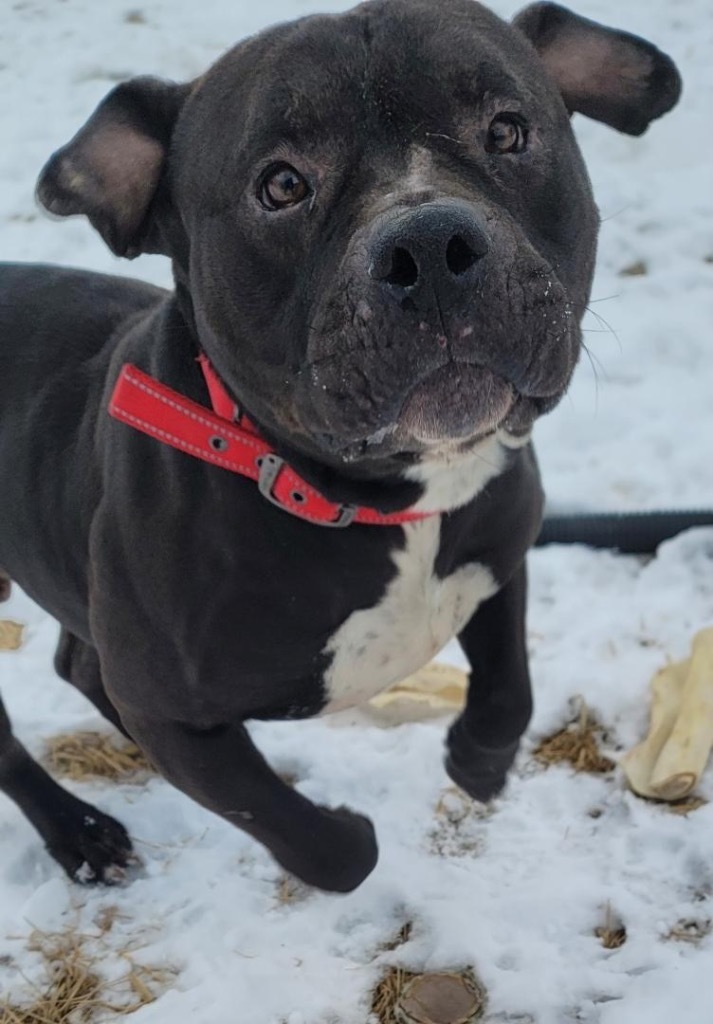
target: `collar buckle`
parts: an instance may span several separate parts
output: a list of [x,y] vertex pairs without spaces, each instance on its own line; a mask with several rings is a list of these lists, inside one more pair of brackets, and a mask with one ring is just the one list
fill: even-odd
[[332,528],[339,528],[348,527],[355,519],[357,512],[357,508],[349,504],[344,504],[339,506],[339,512],[337,518],[332,521],[324,521],[321,525]]
[[[284,511],[285,506],[274,493],[274,487],[277,479],[285,464],[284,459],[274,453],[267,453],[258,457],[257,463],[259,467],[258,488],[261,494],[272,504]],[[349,504],[338,505],[339,510],[335,520],[324,520],[320,519],[319,524],[326,527],[337,528],[345,528],[353,522],[357,513],[357,507]],[[299,512],[292,513],[299,516]]]

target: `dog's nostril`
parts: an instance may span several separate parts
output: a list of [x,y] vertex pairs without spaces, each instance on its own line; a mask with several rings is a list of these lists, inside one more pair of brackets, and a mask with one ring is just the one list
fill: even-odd
[[458,235],[454,235],[449,241],[446,252],[446,262],[449,269],[454,276],[459,276],[472,267],[479,257],[479,256],[468,244],[462,236]]
[[393,250],[390,272],[382,279],[386,282],[403,288],[411,287],[416,284],[418,277],[418,268],[411,254],[404,248],[398,247]]

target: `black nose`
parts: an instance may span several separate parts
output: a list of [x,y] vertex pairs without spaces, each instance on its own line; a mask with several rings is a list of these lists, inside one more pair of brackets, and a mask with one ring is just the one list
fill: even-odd
[[479,262],[488,252],[488,238],[473,212],[464,204],[427,203],[413,209],[392,214],[386,222],[382,222],[371,242],[369,273],[373,279],[416,298],[419,292],[435,290],[437,294],[460,292],[471,285]]

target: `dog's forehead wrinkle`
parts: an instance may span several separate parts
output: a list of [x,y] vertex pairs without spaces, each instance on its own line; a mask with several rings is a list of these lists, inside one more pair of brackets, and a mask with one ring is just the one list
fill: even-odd
[[511,51],[526,47],[524,40],[490,10],[470,0],[440,3],[414,2],[397,3],[387,0],[366,5],[371,14],[369,53],[372,86],[380,95],[378,100],[394,99],[393,87],[396,82],[407,82],[418,98],[441,94],[451,102],[455,98],[469,105],[478,104],[485,89],[496,89],[506,95],[517,96],[527,91],[537,67],[522,70],[512,68]]
[[[340,124],[344,109],[353,109],[359,94],[359,67],[361,62],[358,23],[344,15],[312,15],[293,22],[274,26],[238,44],[215,63],[202,79],[192,98],[200,101],[195,109],[198,120],[203,122],[210,108],[220,108],[222,129],[227,118],[234,119],[241,138],[276,140],[282,134],[317,140]],[[275,66],[284,67],[285,73],[275,74]]]
[[[317,140],[336,131],[349,139],[361,126],[373,134],[376,122],[409,125],[414,132],[454,135],[454,125],[442,122],[454,100],[467,107],[477,107],[486,92],[518,97],[526,86],[507,71],[507,50],[514,34],[500,19],[476,3],[447,0],[440,13],[429,3],[377,1],[340,15],[316,15],[268,31],[235,51],[216,65],[223,77],[234,76],[241,92],[246,92],[245,126],[256,134],[282,130],[300,138]],[[277,77],[272,74],[276,59],[290,74]],[[498,29],[493,38],[493,21]]]

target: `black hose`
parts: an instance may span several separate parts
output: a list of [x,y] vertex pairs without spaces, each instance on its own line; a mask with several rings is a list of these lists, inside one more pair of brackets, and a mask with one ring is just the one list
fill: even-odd
[[546,515],[536,546],[541,546],[552,543],[578,543],[597,548],[614,549],[626,554],[644,554],[653,553],[661,543],[692,527],[713,526],[713,510],[670,510],[634,513],[608,513],[557,515]]

